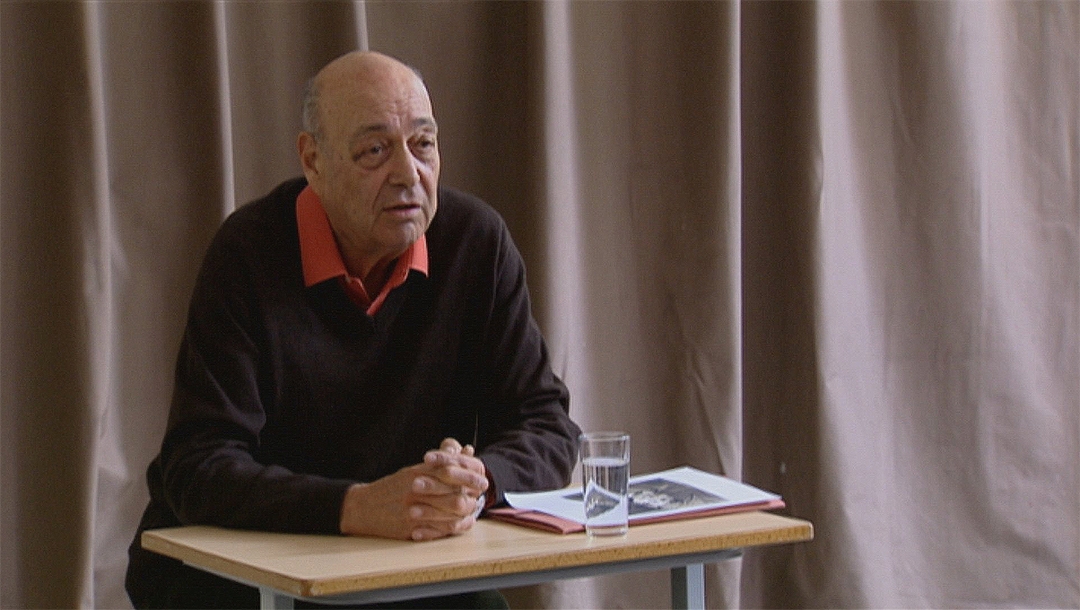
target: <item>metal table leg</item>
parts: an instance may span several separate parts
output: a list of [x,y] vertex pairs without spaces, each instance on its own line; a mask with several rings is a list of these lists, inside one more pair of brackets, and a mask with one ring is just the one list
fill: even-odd
[[293,610],[295,601],[293,597],[279,593],[267,587],[260,587],[260,608],[263,610]]
[[704,565],[699,563],[678,567],[672,567],[671,575],[672,609],[684,609],[705,610],[705,590]]

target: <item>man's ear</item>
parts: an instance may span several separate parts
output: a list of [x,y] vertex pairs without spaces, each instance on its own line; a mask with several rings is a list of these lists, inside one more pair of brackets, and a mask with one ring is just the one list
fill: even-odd
[[301,132],[298,137],[297,142],[297,150],[302,168],[309,184],[316,182],[319,176],[319,157],[317,141],[309,132]]

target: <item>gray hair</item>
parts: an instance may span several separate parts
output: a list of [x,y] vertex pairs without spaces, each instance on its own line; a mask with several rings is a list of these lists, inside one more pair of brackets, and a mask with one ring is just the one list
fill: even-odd
[[302,109],[302,122],[303,130],[309,133],[314,137],[316,141],[321,140],[322,136],[322,127],[319,112],[319,93],[315,76],[307,81],[303,94]]

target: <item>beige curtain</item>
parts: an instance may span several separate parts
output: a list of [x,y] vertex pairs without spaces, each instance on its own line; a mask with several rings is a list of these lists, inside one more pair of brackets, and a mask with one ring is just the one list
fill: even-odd
[[[686,464],[727,474],[783,494],[789,513],[815,521],[817,538],[811,543],[749,551],[743,560],[708,568],[709,607],[1078,607],[1080,598],[1080,4],[1072,0],[898,2],[111,2],[1,1],[0,6],[0,258],[2,483],[0,487],[0,604],[4,607],[127,607],[122,585],[126,548],[147,498],[142,474],[160,442],[187,299],[209,238],[226,213],[300,171],[293,150],[302,84],[324,62],[351,48],[370,47],[401,57],[425,74],[440,122],[445,182],[479,194],[503,213],[526,258],[538,317],[573,396],[572,412],[585,429],[622,428],[632,433],[634,472]],[[668,597],[666,573],[563,582],[507,592],[516,607],[659,607]]]

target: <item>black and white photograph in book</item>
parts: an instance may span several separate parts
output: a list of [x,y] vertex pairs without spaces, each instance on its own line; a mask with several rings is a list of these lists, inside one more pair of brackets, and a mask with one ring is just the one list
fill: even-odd
[[[630,516],[641,515],[656,512],[690,508],[718,502],[724,502],[724,498],[686,484],[661,478],[654,478],[631,483],[628,491]],[[583,501],[583,494],[579,492],[565,496],[569,501]]]
[[[782,507],[784,502],[778,495],[735,480],[686,466],[631,476],[628,483],[628,516],[631,523],[642,523],[692,514],[699,515],[704,511],[728,509],[753,506],[768,509]],[[586,515],[604,511],[602,504],[610,501],[613,505],[618,502],[618,498],[606,498],[599,487],[589,500],[591,506],[585,506],[584,491],[563,489],[539,492],[524,493],[506,492],[507,503],[516,510],[531,510],[582,524]]]

